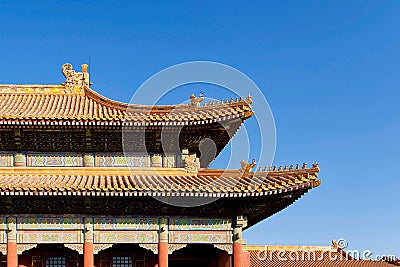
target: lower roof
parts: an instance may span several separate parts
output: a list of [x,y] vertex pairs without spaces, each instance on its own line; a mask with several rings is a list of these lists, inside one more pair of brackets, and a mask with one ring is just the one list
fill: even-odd
[[271,170],[244,173],[237,170],[216,170],[204,169],[195,174],[189,173],[184,169],[153,168],[139,169],[118,168],[80,167],[75,168],[63,167],[0,167],[0,214],[80,214],[103,215],[129,215],[136,214],[158,216],[194,216],[218,218],[235,218],[239,216],[247,216],[249,227],[288,207],[311,189],[321,184],[318,178],[319,166],[314,164],[311,168],[271,168]]
[[293,169],[244,173],[237,170],[213,170],[205,169],[195,174],[189,173],[184,169],[176,168],[137,168],[133,169],[106,167],[102,168],[96,167],[79,167],[75,168],[65,167],[0,167],[0,195],[77,195],[100,196],[187,196],[210,197],[255,197],[299,190],[303,188],[312,188],[318,186],[321,182],[318,178],[319,165],[314,165],[310,168]]

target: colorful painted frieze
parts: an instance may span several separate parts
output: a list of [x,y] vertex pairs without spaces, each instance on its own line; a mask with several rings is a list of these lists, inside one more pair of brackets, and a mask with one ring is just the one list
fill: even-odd
[[125,155],[122,153],[97,153],[95,156],[95,166],[102,167],[124,167],[128,166],[135,167],[144,167],[142,168],[150,167],[150,159],[148,155]]
[[225,219],[210,219],[200,218],[180,217],[174,217],[170,219],[170,230],[230,230],[231,228],[231,220]]
[[13,166],[13,154],[11,153],[0,153],[0,167],[9,167]]
[[95,232],[94,241],[96,243],[104,244],[121,243],[134,243],[138,244],[143,243],[158,243],[158,235],[157,231],[103,231]]
[[78,230],[82,229],[82,218],[72,217],[43,217],[38,216],[38,217],[18,217],[17,229],[26,230],[71,230],[73,229]]
[[39,230],[33,231],[27,230],[23,230],[18,233],[18,243],[35,243],[39,244],[48,243],[65,243],[69,244],[74,243],[83,243],[84,239],[83,238],[83,233],[80,231],[57,231]]
[[36,167],[77,167],[82,166],[82,154],[74,153],[27,153],[27,166]]
[[158,218],[136,216],[138,217],[102,217],[94,219],[94,229],[97,230],[158,230]]
[[169,243],[177,243],[192,244],[197,243],[218,244],[227,244],[232,243],[231,231],[171,231],[169,234]]

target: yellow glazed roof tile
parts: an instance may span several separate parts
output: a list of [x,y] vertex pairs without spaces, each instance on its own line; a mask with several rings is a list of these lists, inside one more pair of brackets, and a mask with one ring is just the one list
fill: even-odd
[[[90,88],[89,75],[86,71],[75,72],[70,64],[64,64],[62,70],[67,80],[60,85],[14,84],[0,84],[0,123],[26,124],[37,123],[103,123],[118,124],[135,122],[140,124],[159,123],[182,123],[186,124],[207,123],[209,119],[228,120],[234,118],[246,119],[252,116],[251,107],[251,98],[211,102],[202,104],[203,97],[199,99],[193,95],[189,97],[195,103],[175,105],[157,106],[150,106],[124,103],[111,100],[97,93]],[[77,76],[79,80],[69,78]]]
[[[172,193],[179,194],[192,193],[219,194],[230,196],[237,194],[253,194],[257,195],[268,194],[275,190],[291,191],[306,188],[313,188],[319,186],[321,182],[317,177],[319,170],[318,165],[314,165],[310,168],[306,168],[291,170],[272,171],[266,172],[262,171],[248,173],[232,170],[228,171],[207,169],[203,170],[196,174],[187,173],[185,169],[167,168],[139,168],[131,173],[128,168],[115,168],[111,167],[97,168],[73,167],[0,167],[0,194],[7,194],[11,192],[22,194],[41,191],[66,193],[68,190],[90,194],[100,192],[118,193],[123,192],[127,193],[137,191],[150,193]],[[292,176],[303,176],[301,183],[289,183],[285,182]]]

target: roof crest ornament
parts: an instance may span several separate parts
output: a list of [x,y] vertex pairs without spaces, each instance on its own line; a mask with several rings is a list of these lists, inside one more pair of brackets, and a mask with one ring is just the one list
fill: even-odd
[[88,65],[86,64],[82,64],[82,72],[75,72],[75,71],[70,63],[65,63],[62,67],[62,72],[66,78],[66,81],[62,84],[65,88],[65,92],[67,93],[71,93],[84,94],[84,90],[89,88],[91,84],[89,75],[88,70]]
[[190,95],[190,103],[188,104],[190,108],[195,109],[199,108],[201,103],[204,99],[203,94],[203,92],[200,92],[199,95],[199,97],[197,97],[193,94]]
[[248,95],[245,100],[245,102],[249,105],[251,105],[253,103],[252,96],[250,95]]
[[251,163],[247,163],[246,161],[242,160],[241,162],[241,166],[240,171],[244,173],[248,173],[255,167],[257,163],[256,162],[254,158]]

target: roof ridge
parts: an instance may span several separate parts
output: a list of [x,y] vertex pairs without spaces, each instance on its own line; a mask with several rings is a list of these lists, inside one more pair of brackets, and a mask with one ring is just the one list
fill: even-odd
[[[124,106],[126,108],[133,107],[137,107],[141,108],[146,107],[183,107],[187,108],[188,104],[160,105],[155,106],[144,104],[138,104],[128,103],[120,101],[114,100],[99,93],[90,87],[82,88],[83,90],[80,94],[76,91],[70,91],[66,90],[66,86],[63,84],[13,84],[0,84],[0,94],[48,94],[79,95],[86,96],[95,100],[99,100],[105,104],[112,104],[120,106]],[[198,106],[202,109],[208,107],[216,107],[224,105],[229,106],[236,104],[245,104],[250,105],[251,100],[251,96],[247,96],[246,98],[240,97],[225,99],[204,101],[202,105]]]
[[[91,88],[90,76],[87,64],[82,64],[82,71],[77,73],[69,62],[62,65],[62,72],[66,79],[62,84],[0,84],[0,94],[22,94],[26,93],[31,94],[53,94],[78,95],[85,96],[107,107],[123,110],[132,109],[148,109],[150,113],[154,108],[158,111],[165,108],[167,112],[177,108],[182,108],[189,111],[193,109],[201,108],[207,109],[207,107],[217,107],[222,105],[243,104],[250,106],[252,102],[252,98],[250,95],[245,98],[239,97],[227,99],[216,100],[212,99],[207,103],[204,99],[201,92],[199,97],[194,96],[194,94],[190,95],[190,104],[164,105],[157,106],[127,103],[114,100],[102,95]],[[200,105],[202,101],[204,105]]]
[[[251,108],[252,99],[249,95],[244,101],[243,98],[229,99],[201,104],[204,99],[202,94],[198,97],[191,95],[189,104],[163,105],[147,105],[126,103],[114,100],[102,95],[91,88],[87,64],[82,64],[82,72],[75,72],[71,64],[67,63],[62,66],[62,72],[66,78],[64,83],[56,85],[46,84],[0,84],[0,92],[2,96],[0,108],[0,119],[25,123],[25,121],[42,119],[51,120],[57,119],[67,121],[75,120],[81,122],[93,121],[101,123],[106,122],[112,124],[120,124],[124,122],[146,124],[158,124],[161,120],[164,124],[179,125],[194,125],[204,123],[210,124],[222,120],[234,120],[239,119],[243,121],[253,115]],[[71,110],[77,101],[86,110]],[[39,108],[35,106],[36,102],[31,96],[40,100],[43,106]],[[65,96],[72,100],[64,101]],[[54,117],[50,111],[56,111]]]
[[18,86],[27,87],[47,87],[51,86],[58,87],[64,87],[64,85],[60,84],[18,84],[11,83],[7,84],[0,84],[0,89],[2,89],[1,87],[11,86],[14,87]]
[[70,93],[65,92],[65,88],[63,85],[59,84],[60,85],[54,84],[0,84],[0,94],[52,94],[56,95],[61,94],[66,94],[68,95]]

